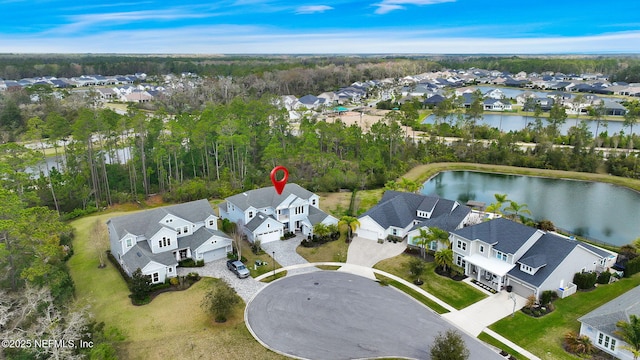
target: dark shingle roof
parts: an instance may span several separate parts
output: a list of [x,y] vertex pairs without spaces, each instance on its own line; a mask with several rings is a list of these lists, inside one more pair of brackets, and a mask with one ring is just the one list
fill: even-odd
[[132,273],[138,268],[143,269],[149,262],[153,261],[166,266],[170,266],[177,265],[177,260],[171,251],[154,254],[151,251],[147,242],[145,240],[134,245],[127,253],[122,256],[124,262]]
[[499,218],[471,226],[453,231],[453,233],[470,240],[478,239],[492,245],[495,249],[505,253],[513,254],[538,230],[503,218]]
[[141,212],[112,218],[109,220],[116,231],[119,239],[128,233],[136,235],[144,235],[149,238],[164,226],[159,221],[168,214],[171,214],[188,221],[195,222],[203,221],[211,215],[215,214],[209,202],[205,199],[143,211]]
[[278,195],[273,187],[266,187],[249,191],[226,198],[227,201],[232,203],[243,211],[252,206],[258,209],[278,206],[283,201],[292,194],[303,199],[308,199],[314,194],[294,183],[288,183],[285,187],[281,195]]
[[519,265],[509,271],[509,275],[535,286],[540,286],[555,270],[580,243],[552,234],[547,233],[540,238],[536,242],[521,258],[518,262],[535,268],[542,267],[533,275],[521,271]]
[[[469,208],[454,201],[440,198],[436,196],[429,196],[411,193],[388,190],[384,194],[382,198],[378,204],[359,217],[369,216],[381,226],[386,229],[391,226],[404,228],[410,225],[415,219],[423,222],[427,219],[417,217],[417,210],[432,212],[430,220],[433,220],[427,226],[436,226],[437,222],[443,226],[450,227],[458,219],[456,226],[463,220],[470,210]],[[454,208],[458,210],[454,212]]]
[[208,229],[204,227],[200,227],[200,228],[190,235],[182,237],[178,239],[179,243],[179,248],[190,247],[193,251],[199,247],[214,235],[220,237],[224,238],[228,244],[231,244],[231,240],[227,235],[220,231],[216,230]]
[[632,315],[640,316],[640,286],[634,288],[590,312],[577,320],[599,330],[610,334],[617,329],[616,324],[619,320],[629,321],[629,316]]

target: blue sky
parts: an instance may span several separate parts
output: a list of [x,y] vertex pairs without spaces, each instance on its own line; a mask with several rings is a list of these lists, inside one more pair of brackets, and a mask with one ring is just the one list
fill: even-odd
[[204,54],[235,53],[245,54],[298,53],[328,54],[333,53],[370,53],[470,54],[483,53],[503,54],[624,53],[640,53],[640,0],[583,1],[571,0],[506,1],[458,0],[380,0],[358,1],[337,0],[297,1],[269,0],[232,0],[214,1],[184,0],[114,1],[0,0],[0,53],[166,53]]

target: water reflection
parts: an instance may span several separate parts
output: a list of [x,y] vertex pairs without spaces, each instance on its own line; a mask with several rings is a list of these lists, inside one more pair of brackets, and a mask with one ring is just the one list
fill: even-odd
[[617,245],[627,244],[640,236],[640,193],[610,184],[526,176],[460,171],[442,172],[424,184],[423,194],[436,194],[442,197],[463,202],[470,200],[485,202],[487,205],[495,202],[494,193],[507,194],[509,200],[527,204],[533,218],[537,220],[549,219],[557,226],[582,236]]

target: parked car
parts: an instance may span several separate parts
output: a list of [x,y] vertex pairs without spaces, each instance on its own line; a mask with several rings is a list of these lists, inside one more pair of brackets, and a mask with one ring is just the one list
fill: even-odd
[[249,276],[250,274],[249,270],[246,267],[241,261],[237,260],[228,260],[227,263],[227,268],[238,276],[238,278],[245,278]]

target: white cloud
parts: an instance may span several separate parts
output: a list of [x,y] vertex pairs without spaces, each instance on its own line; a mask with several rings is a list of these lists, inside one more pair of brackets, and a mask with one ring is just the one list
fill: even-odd
[[322,13],[329,10],[333,10],[334,8],[330,6],[324,5],[312,5],[308,6],[301,6],[296,9],[296,14],[307,14],[318,13]]
[[416,5],[418,6],[431,5],[450,2],[454,2],[457,0],[383,0],[382,2],[372,5],[378,7],[375,12],[377,14],[385,14],[392,11],[397,10],[406,9],[406,5]]
[[274,32],[267,28],[252,26],[220,25],[216,26],[198,26],[161,30],[127,30],[69,36],[46,34],[39,38],[29,35],[0,36],[0,52],[22,53],[150,53],[173,54],[278,54],[312,53],[317,54],[335,53],[340,54],[384,54],[395,53],[402,54],[513,54],[638,53],[640,41],[640,31],[618,32],[591,36],[535,38],[525,37],[502,38],[455,36],[438,31],[425,32],[406,29],[361,31],[351,29],[328,32],[289,33],[285,32]]

